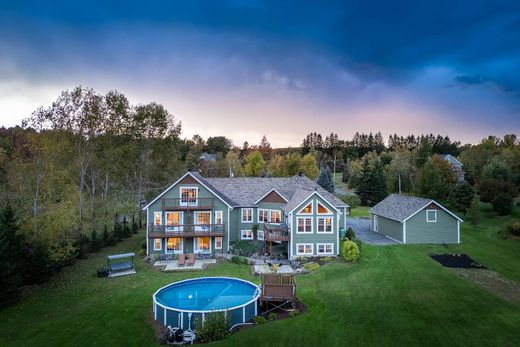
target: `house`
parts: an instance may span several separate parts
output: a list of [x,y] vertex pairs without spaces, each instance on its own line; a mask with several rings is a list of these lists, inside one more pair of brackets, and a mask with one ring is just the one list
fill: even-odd
[[382,201],[370,209],[370,230],[383,234],[389,238],[405,244],[418,243],[430,243],[434,244],[449,243],[460,243],[460,223],[464,221],[434,200],[411,196],[392,194]]
[[[203,154],[199,156],[199,171],[202,172],[206,172],[206,173],[210,170],[215,169],[215,165],[217,160],[217,154],[204,152]],[[214,173],[212,171],[211,176],[214,176]]]
[[437,156],[446,161],[450,163],[452,167],[452,169],[458,182],[463,182],[465,179],[465,175],[463,169],[463,165],[460,161],[450,154],[437,154]]
[[[251,177],[219,178],[205,178],[195,172],[188,172],[144,207],[147,217],[147,254],[172,254],[189,253],[212,254],[229,252],[231,242],[239,240],[260,240],[284,249],[284,254],[290,258],[297,256],[326,256],[339,254],[339,229],[345,227],[348,206],[340,200],[303,175],[283,178]],[[254,225],[258,226],[256,234]]]

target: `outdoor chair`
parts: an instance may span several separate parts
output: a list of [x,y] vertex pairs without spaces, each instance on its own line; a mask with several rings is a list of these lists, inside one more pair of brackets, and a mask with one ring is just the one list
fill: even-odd
[[194,253],[190,253],[188,256],[187,262],[186,265],[189,266],[193,266],[195,262],[195,257]]
[[186,261],[186,257],[185,254],[180,254],[179,257],[178,262],[178,266],[184,266]]

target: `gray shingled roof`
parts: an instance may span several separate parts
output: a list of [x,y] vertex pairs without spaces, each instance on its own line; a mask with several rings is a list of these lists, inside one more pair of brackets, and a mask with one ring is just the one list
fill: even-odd
[[411,196],[392,194],[370,209],[371,213],[394,220],[401,222],[434,200]]
[[275,177],[271,178],[265,177],[245,177],[223,178],[203,178],[199,173],[191,172],[196,178],[200,180],[233,207],[242,207],[255,206],[255,202],[269,192],[274,188],[280,194],[289,202],[284,206],[284,210],[293,205],[291,209],[295,207],[311,194],[315,190],[335,207],[349,207],[347,205],[332,194],[328,192],[316,183],[305,176],[282,177]]

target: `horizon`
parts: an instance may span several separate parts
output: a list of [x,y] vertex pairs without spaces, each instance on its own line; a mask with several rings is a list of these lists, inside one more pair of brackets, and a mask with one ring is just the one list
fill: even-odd
[[122,7],[95,1],[87,3],[0,3],[0,126],[17,126],[39,106],[49,106],[63,90],[83,85],[102,93],[115,89],[126,95],[132,104],[155,102],[162,104],[183,124],[181,138],[227,136],[238,147],[245,141],[256,145],[265,134],[274,148],[299,147],[306,134],[316,131],[324,136],[334,132],[342,139],[351,139],[355,132],[365,133],[381,131],[386,143],[390,134],[406,135],[439,134],[461,142],[475,144],[491,135],[501,137],[508,133],[520,133],[520,4],[512,0],[497,4],[484,1],[461,2],[380,3],[376,6],[351,1],[347,3],[333,1],[325,7],[307,2],[287,2],[227,1],[216,3],[210,1],[163,3],[152,1],[145,7],[131,0]]

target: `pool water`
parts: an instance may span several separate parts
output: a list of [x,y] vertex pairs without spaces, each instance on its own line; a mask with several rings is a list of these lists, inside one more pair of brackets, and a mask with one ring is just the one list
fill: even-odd
[[159,291],[156,295],[157,302],[165,306],[182,310],[206,311],[227,309],[245,304],[253,299],[257,292],[258,288],[251,283],[240,280],[229,278],[200,278],[176,283]]

